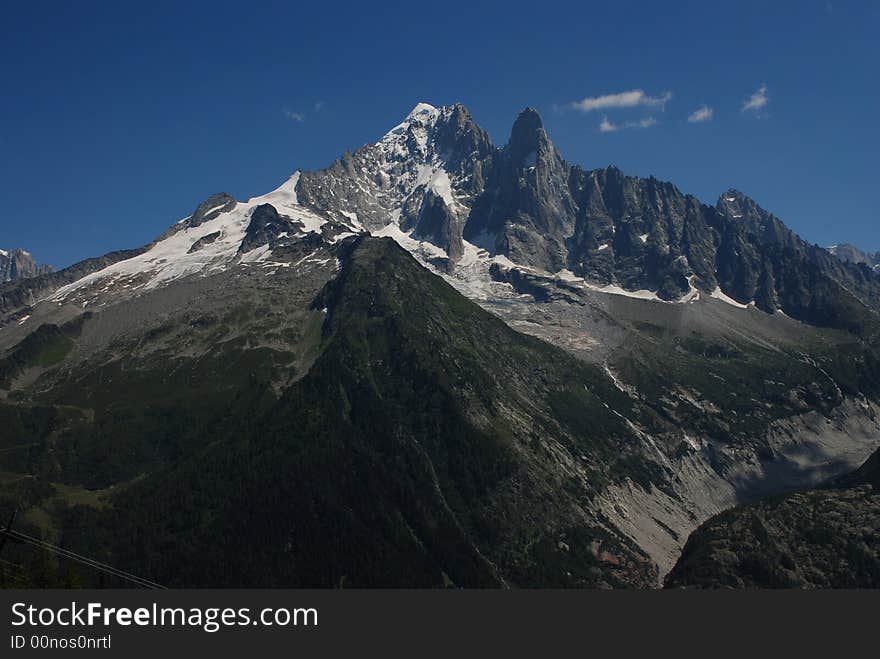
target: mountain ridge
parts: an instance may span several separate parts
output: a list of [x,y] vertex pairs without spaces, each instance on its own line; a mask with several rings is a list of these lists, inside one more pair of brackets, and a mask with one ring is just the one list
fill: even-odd
[[[277,190],[242,203],[223,193],[214,195],[143,250],[148,252],[186,232],[196,235],[184,251],[191,255],[229,233],[222,218],[233,216],[243,234],[252,208],[261,202],[281,204],[277,211],[308,219],[309,232],[330,221],[335,234],[365,232],[391,236],[424,260],[460,279],[482,257],[479,287],[489,280],[521,280],[536,270],[550,277],[570,278],[573,284],[671,301],[687,301],[699,293],[741,305],[751,304],[768,313],[780,311],[805,322],[862,331],[876,322],[880,303],[880,274],[866,271],[800,239],[777,218],[734,189],[723,193],[713,208],[667,182],[627,176],[615,167],[589,170],[567,164],[551,142],[536,111],[528,107],[516,118],[506,147],[496,148],[461,103],[439,108],[420,102],[406,118],[377,142],[345,154],[324,171],[296,172]],[[63,270],[65,275],[20,286],[0,285],[0,298],[6,311],[51,287],[101,270],[110,261],[130,259],[130,253],[116,253]],[[222,240],[181,270],[187,273],[213,266],[237,253],[231,246],[222,252]],[[219,221],[219,231],[198,231]],[[150,261],[169,259],[163,253]]]

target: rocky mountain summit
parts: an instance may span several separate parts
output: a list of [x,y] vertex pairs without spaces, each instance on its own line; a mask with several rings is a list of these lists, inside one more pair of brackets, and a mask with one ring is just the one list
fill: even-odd
[[880,277],[804,241],[745,194],[730,189],[711,207],[655,178],[630,177],[614,167],[588,170],[566,162],[532,108],[519,113],[504,147],[496,147],[461,104],[438,108],[422,103],[385,135],[316,172],[295,172],[269,193],[241,201],[224,192],[210,196],[148,245],[83,261],[63,270],[0,285],[0,513],[17,507],[28,531],[169,585],[656,587],[675,564],[691,531],[726,509],[818,484],[851,471],[880,445]]
[[22,249],[6,250],[0,249],[0,283],[9,282],[34,277],[52,272],[52,267],[47,265],[41,265],[36,262],[30,253]]

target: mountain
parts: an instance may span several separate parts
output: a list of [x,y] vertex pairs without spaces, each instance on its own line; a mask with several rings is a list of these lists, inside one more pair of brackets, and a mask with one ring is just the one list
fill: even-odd
[[879,277],[803,240],[749,198],[731,189],[710,207],[665,182],[626,176],[614,167],[588,171],[565,162],[533,109],[518,115],[506,146],[496,148],[464,107],[419,105],[386,135],[316,172],[294,172],[274,191],[242,202],[223,192],[211,196],[148,245],[84,261],[61,271],[0,286],[0,511],[19,508],[22,529],[147,578],[177,586],[523,586],[656,587],[677,561],[687,538],[699,524],[726,509],[786,491],[811,487],[856,468],[880,443]]
[[803,241],[774,216],[734,189],[722,194],[715,206],[709,207],[666,182],[628,177],[614,167],[589,171],[567,164],[550,140],[536,111],[527,108],[516,118],[506,147],[495,148],[461,105],[437,109],[420,103],[405,120],[378,142],[346,155],[324,171],[301,175],[296,190],[301,203],[327,213],[347,216],[368,231],[416,238],[436,247],[433,261],[451,271],[483,248],[489,256],[504,259],[491,275],[496,280],[521,279],[524,271],[571,277],[589,286],[646,292],[664,301],[685,301],[699,292],[754,306],[771,314],[779,309],[794,318],[820,325],[860,331],[875,321],[880,297],[880,276],[831,257],[827,251]]
[[9,251],[0,249],[0,283],[24,279],[34,277],[52,272],[51,266],[37,264],[30,253],[22,249],[17,249]]
[[880,271],[880,253],[872,254],[861,251],[856,247],[850,244],[840,244],[829,247],[828,251],[846,263],[859,264],[864,264],[869,268],[875,271]]
[[677,564],[667,578],[666,587],[738,588],[880,588],[880,451],[876,451],[859,470],[822,488],[771,499],[748,507],[732,509],[706,522],[691,535]]
[[[31,451],[11,455],[5,465],[24,475],[13,483],[39,507],[57,511],[62,541],[177,585],[230,585],[353,586],[530,585],[647,587],[657,582],[656,568],[645,553],[589,508],[598,483],[643,462],[635,434],[621,414],[642,415],[602,371],[538,340],[517,333],[422,268],[390,239],[352,237],[333,246],[296,246],[292,264],[267,277],[264,269],[197,282],[199,303],[171,314],[172,305],[185,303],[170,287],[52,329],[45,325],[16,349],[3,365],[6,378],[58,359],[86,360],[83,366],[57,371],[36,405],[4,405],[5,425],[39,440]],[[230,560],[195,561],[194,556],[219,541]],[[83,503],[58,510],[59,502],[75,490]],[[159,307],[169,319],[160,323],[150,317]]]

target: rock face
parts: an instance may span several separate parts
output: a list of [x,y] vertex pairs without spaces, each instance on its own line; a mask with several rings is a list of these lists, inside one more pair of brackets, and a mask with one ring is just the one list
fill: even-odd
[[428,189],[423,196],[415,228],[412,234],[414,238],[426,240],[440,247],[446,251],[449,259],[453,264],[463,256],[462,225],[462,218],[456,213],[442,193],[439,193],[433,189]]
[[549,139],[539,116],[535,110],[527,108],[515,120],[507,146],[498,153],[492,173],[468,220],[465,236],[496,253],[504,254],[517,263],[539,267],[550,272],[556,272],[567,267],[565,241],[574,218],[575,208],[568,186],[568,167]]
[[240,252],[245,253],[265,245],[272,247],[276,244],[276,239],[287,237],[288,232],[295,233],[301,233],[303,225],[289,218],[279,215],[275,207],[269,204],[263,204],[256,207],[251,214],[250,221],[239,248]]
[[[418,104],[402,123],[395,127],[378,142],[347,154],[323,171],[301,174],[296,189],[299,202],[319,209],[351,215],[358,225],[368,230],[378,230],[392,223],[410,232],[419,221],[425,195],[430,194],[440,198],[454,224],[462,224],[468,213],[473,196],[481,192],[486,169],[490,167],[495,150],[486,133],[475,124],[465,108],[459,105],[438,109],[426,104]],[[446,243],[441,232],[440,243]]]
[[577,167],[572,170],[572,185],[578,204],[578,213],[570,244],[569,264],[572,271],[602,283],[618,283],[625,288],[655,290],[662,299],[675,299],[690,291],[689,276],[696,275],[695,284],[709,292],[715,287],[714,265],[716,248],[711,222],[714,218],[713,211],[703,206],[693,197],[684,195],[672,185],[652,178],[642,179],[625,176],[620,170],[610,167],[605,169],[586,172]]
[[184,221],[185,226],[190,227],[197,227],[208,221],[217,217],[222,213],[230,211],[236,206],[237,202],[232,196],[227,193],[221,192],[211,196],[199,205],[191,216]]
[[221,235],[221,231],[215,231],[196,240],[189,249],[188,253],[194,253],[203,249],[207,246],[215,242]]
[[717,207],[723,218],[719,225],[721,236],[717,259],[719,284],[728,295],[741,302],[754,301],[758,308],[768,312],[780,309],[792,317],[819,325],[839,327],[858,331],[871,316],[862,312],[865,305],[877,311],[880,292],[880,277],[865,268],[841,262],[822,248],[806,243],[774,216],[738,191],[731,190],[721,195]]
[[849,476],[838,479],[825,488],[770,499],[751,506],[732,509],[706,522],[691,535],[678,562],[666,580],[667,587],[736,588],[880,588],[880,450],[858,470]]
[[53,272],[52,266],[38,264],[33,258],[31,254],[22,249],[16,249],[9,251],[0,249],[0,283],[15,281],[35,277]]
[[872,254],[864,252],[853,245],[844,243],[830,247],[828,251],[835,255],[843,262],[857,264],[864,264],[869,268],[875,271],[880,271],[880,252]]

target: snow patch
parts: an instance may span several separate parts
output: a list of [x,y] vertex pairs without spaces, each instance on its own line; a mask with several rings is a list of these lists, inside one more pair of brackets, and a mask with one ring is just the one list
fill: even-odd
[[455,202],[452,192],[450,179],[447,173],[444,169],[440,168],[434,174],[428,184],[428,188],[443,199],[445,204],[450,208],[454,206]]
[[713,298],[717,299],[730,305],[738,308],[745,309],[751,305],[739,303],[735,300],[724,293],[720,288],[721,287],[716,287],[710,295]]
[[422,151],[426,149],[427,139],[427,128],[433,127],[441,111],[428,103],[418,103],[402,122],[386,133],[378,143],[380,147],[385,147],[385,151],[398,152],[405,151],[405,147],[400,140],[409,132],[413,134]]
[[390,237],[402,247],[408,251],[427,258],[448,258],[447,252],[441,248],[429,242],[417,240],[411,237],[411,235],[404,232],[395,224],[389,224],[379,230],[372,233],[372,235],[382,237]]
[[585,287],[591,290],[609,294],[628,297],[638,299],[656,301],[662,301],[655,292],[643,289],[634,291],[627,290],[615,284],[610,284],[601,287],[592,284],[584,283]]
[[358,229],[362,229],[364,228],[356,212],[346,211],[339,211],[343,216],[348,219],[354,228]]
[[206,216],[214,212],[223,208],[226,204],[225,203],[214,207],[206,211],[202,216]]
[[[680,298],[677,302],[684,303],[692,303],[698,301],[700,298],[700,291],[695,287],[693,282],[697,275],[690,275],[687,279],[689,287],[689,292]],[[685,258],[684,256],[679,258]]]
[[610,368],[607,363],[603,364],[603,369],[608,377],[611,379],[617,389],[625,393],[629,393],[628,389],[625,387],[618,377]]
[[[700,291],[693,286],[694,275],[688,277],[690,290],[679,299],[670,301],[661,299],[656,292],[644,289],[636,290],[627,290],[616,284],[609,284],[602,286],[588,282],[584,279],[573,274],[570,270],[565,269],[555,273],[553,277],[566,282],[578,284],[587,290],[639,299],[674,304],[680,304],[694,302],[700,299]],[[500,264],[502,259],[507,262],[505,266],[528,270],[509,261],[506,257],[497,256],[493,259]]]
[[568,282],[584,282],[583,278],[577,276],[568,269],[564,269],[558,272],[554,275],[559,279]]
[[268,244],[266,244],[244,253],[240,257],[240,262],[246,264],[254,263],[264,261],[270,256],[270,248]]
[[[491,260],[491,261],[508,269],[517,269],[530,272],[534,272],[534,270],[527,266],[522,266],[512,261],[506,255],[496,255]],[[560,277],[560,272],[556,274]]]

